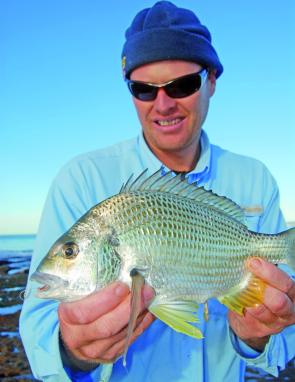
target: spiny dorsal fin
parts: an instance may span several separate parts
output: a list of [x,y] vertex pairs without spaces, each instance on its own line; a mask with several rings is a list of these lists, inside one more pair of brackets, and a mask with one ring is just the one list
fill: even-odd
[[147,177],[147,168],[132,182],[132,175],[128,180],[121,188],[120,193],[126,193],[138,191],[154,191],[173,194],[189,198],[199,203],[213,207],[239,221],[240,223],[245,224],[245,217],[243,209],[234,202],[224,196],[220,196],[213,193],[213,192],[202,187],[197,187],[196,183],[188,183],[187,179],[182,179],[182,174],[175,175],[172,171],[168,172],[163,176],[161,168],[153,174]]

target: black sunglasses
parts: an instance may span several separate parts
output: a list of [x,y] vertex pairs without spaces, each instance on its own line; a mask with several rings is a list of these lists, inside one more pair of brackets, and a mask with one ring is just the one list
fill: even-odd
[[162,84],[156,84],[126,79],[127,84],[130,91],[133,96],[138,99],[142,101],[152,101],[156,99],[159,88],[163,88],[168,96],[172,98],[183,98],[191,95],[199,90],[202,86],[206,79],[208,73],[207,69],[202,69],[201,71],[182,76]]

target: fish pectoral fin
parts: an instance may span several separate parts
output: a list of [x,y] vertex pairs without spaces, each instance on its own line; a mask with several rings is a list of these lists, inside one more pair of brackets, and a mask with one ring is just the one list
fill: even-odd
[[160,301],[156,298],[149,307],[149,311],[162,321],[172,328],[174,330],[195,338],[199,339],[203,338],[201,331],[190,323],[199,321],[196,315],[197,313],[198,306],[195,302],[187,301]]
[[136,268],[131,270],[130,275],[132,279],[131,294],[131,300],[130,317],[128,325],[125,346],[123,356],[123,365],[126,366],[126,359],[128,348],[130,344],[131,337],[135,328],[137,319],[139,315],[141,308],[141,302],[142,298],[141,295],[141,291],[145,281],[143,276],[139,272]]
[[[248,281],[243,280],[243,282],[232,288],[229,291],[226,295],[218,297],[219,301],[226,306],[231,310],[243,316],[243,312],[246,307],[254,307],[263,303],[264,292],[267,284],[259,278],[249,273],[248,277]],[[245,284],[245,286],[242,285]]]

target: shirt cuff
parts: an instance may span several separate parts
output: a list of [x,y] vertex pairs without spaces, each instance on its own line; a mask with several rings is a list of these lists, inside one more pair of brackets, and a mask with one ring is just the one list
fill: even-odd
[[244,342],[233,332],[231,328],[229,328],[231,341],[234,348],[237,353],[244,358],[249,358],[251,359],[259,357],[259,356],[263,353],[259,351],[254,349],[249,346]]
[[65,368],[67,368],[80,372],[89,372],[98,367],[100,363],[93,363],[78,359],[69,351],[64,343],[60,333],[59,334],[59,348],[62,362]]
[[258,351],[253,349],[245,343],[229,328],[229,333],[232,345],[237,354],[249,365],[259,368],[268,373],[274,376],[278,377],[280,369],[284,367],[284,365],[279,365],[281,364],[279,354],[280,343],[281,341],[280,334],[270,336],[268,343],[267,343],[263,352]]
[[60,354],[64,369],[67,375],[71,381],[76,382],[90,382],[95,381],[104,382],[108,382],[112,374],[113,364],[92,364],[89,362],[79,360],[71,355],[64,344],[60,334],[59,335],[59,346]]

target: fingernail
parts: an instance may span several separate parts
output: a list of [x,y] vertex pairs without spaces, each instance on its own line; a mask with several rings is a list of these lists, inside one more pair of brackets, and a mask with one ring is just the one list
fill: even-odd
[[255,270],[261,266],[261,264],[262,264],[260,259],[256,258],[252,259],[251,259],[249,263],[249,267],[254,270]]
[[129,291],[128,287],[126,287],[128,286],[122,283],[121,283],[117,285],[115,289],[115,295],[119,297],[123,297],[127,295]]

